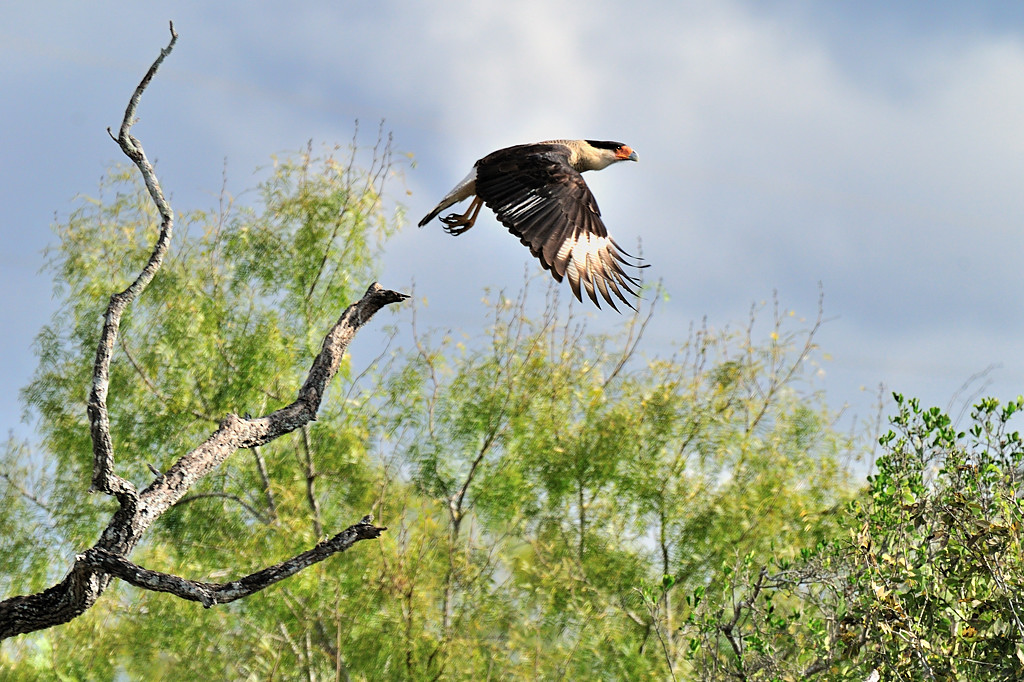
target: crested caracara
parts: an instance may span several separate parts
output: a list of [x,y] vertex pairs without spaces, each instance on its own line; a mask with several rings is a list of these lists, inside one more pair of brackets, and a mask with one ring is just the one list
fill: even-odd
[[418,223],[421,228],[444,210],[472,196],[473,200],[465,213],[448,215],[441,218],[445,231],[453,235],[462,234],[473,226],[482,205],[486,203],[502,224],[524,244],[558,282],[566,276],[577,299],[581,301],[580,282],[593,302],[600,307],[595,290],[617,311],[612,293],[632,308],[622,289],[636,297],[640,281],[623,270],[622,265],[639,268],[648,266],[627,259],[638,260],[622,250],[608,234],[595,199],[581,175],[583,171],[600,170],[618,161],[637,161],[637,154],[628,146],[619,142],[588,140],[554,140],[539,143],[519,145],[496,151],[477,161],[468,175],[440,201],[438,205]]

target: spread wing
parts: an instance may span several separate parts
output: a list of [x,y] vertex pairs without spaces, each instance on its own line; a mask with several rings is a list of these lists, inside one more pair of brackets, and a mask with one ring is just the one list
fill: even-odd
[[622,289],[635,296],[639,280],[625,272],[622,266],[647,267],[627,259],[634,258],[619,247],[607,234],[596,200],[580,174],[569,163],[569,150],[560,144],[529,144],[500,150],[481,159],[476,166],[476,194],[495,214],[499,221],[521,240],[559,282],[566,276],[577,299],[581,300],[580,282],[593,302],[600,307],[595,290],[617,311],[612,294],[632,308]]

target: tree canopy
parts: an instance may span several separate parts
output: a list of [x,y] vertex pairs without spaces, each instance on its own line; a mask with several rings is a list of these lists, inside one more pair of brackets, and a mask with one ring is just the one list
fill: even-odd
[[[345,371],[313,424],[226,462],[173,507],[132,555],[139,566],[196,579],[230,578],[316,543],[328,529],[371,511],[389,527],[377,550],[347,554],[337,566],[321,564],[260,595],[212,610],[119,583],[85,615],[65,626],[6,646],[7,663],[27,674],[150,676],[155,668],[172,677],[212,669],[231,677],[307,669],[316,675],[472,678],[487,676],[685,675],[691,668],[694,605],[684,595],[722,582],[724,573],[752,557],[789,556],[829,535],[836,522],[827,514],[850,495],[844,462],[855,445],[835,430],[819,398],[800,394],[816,326],[775,312],[770,333],[758,343],[751,330],[694,329],[671,358],[645,358],[639,349],[653,310],[625,319],[621,335],[589,333],[586,319],[564,310],[550,288],[542,312],[531,316],[529,286],[515,299],[495,297],[484,332],[466,342],[434,332],[418,334],[409,350],[391,349],[358,378]],[[395,224],[374,189],[390,171],[383,161],[366,172],[354,167],[354,149],[280,159],[259,189],[259,208],[239,207],[225,197],[219,210],[184,213],[165,269],[125,319],[111,375],[111,434],[127,457],[120,470],[139,486],[217,424],[216,415],[274,410],[292,396],[331,312],[329,302],[353,298]],[[92,541],[111,505],[81,490],[93,464],[83,406],[96,334],[95,316],[109,290],[125,281],[158,229],[145,189],[126,168],[115,168],[57,231],[59,241],[49,256],[62,309],[39,336],[40,369],[22,395],[38,420],[44,467],[32,467],[26,444],[9,443],[4,493],[14,530],[3,553],[21,567],[4,573],[6,591],[41,589],[64,569],[53,553],[67,557]],[[53,652],[83,650],[82,660],[70,660]],[[91,640],[88,648],[66,646],[81,636]],[[368,158],[387,159],[380,146]]]

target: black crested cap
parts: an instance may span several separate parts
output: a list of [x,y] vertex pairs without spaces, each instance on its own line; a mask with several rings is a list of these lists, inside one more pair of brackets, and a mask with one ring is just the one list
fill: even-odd
[[596,148],[614,150],[618,149],[626,145],[624,143],[613,141],[591,140],[585,140],[587,143]]

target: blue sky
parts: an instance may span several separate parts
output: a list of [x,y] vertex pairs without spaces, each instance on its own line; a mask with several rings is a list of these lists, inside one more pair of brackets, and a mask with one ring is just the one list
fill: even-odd
[[[181,40],[143,102],[136,129],[178,211],[214,206],[226,158],[230,192],[254,185],[253,169],[309,141],[346,143],[358,118],[368,143],[382,118],[400,150],[416,157],[397,195],[414,223],[483,155],[501,146],[556,137],[616,138],[637,148],[641,161],[588,176],[612,233],[627,249],[641,239],[654,278],[662,278],[671,297],[651,325],[646,352],[664,352],[702,317],[713,327],[744,324],[750,305],[778,294],[782,307],[813,318],[821,282],[829,321],[818,340],[830,357],[818,382],[832,403],[868,417],[878,383],[944,407],[968,377],[994,364],[987,392],[1005,399],[1024,392],[1021,299],[1024,294],[1024,8],[1014,3],[613,2],[556,0],[517,2],[333,2],[295,4],[240,2],[90,2],[7,3],[0,11],[0,237],[0,311],[7,322],[0,344],[0,424],[24,432],[16,392],[32,374],[32,337],[54,311],[49,280],[41,271],[52,220],[67,215],[76,194],[94,192],[101,173],[120,154],[104,130],[118,124],[130,91],[167,39],[167,20],[173,18]],[[418,324],[476,332],[487,323],[478,303],[485,287],[516,289],[534,260],[489,216],[456,241],[438,229],[407,227],[393,240],[384,259],[382,284],[429,298]],[[370,354],[379,337],[364,333],[352,352]],[[622,319],[602,310],[593,324],[610,329]]]

